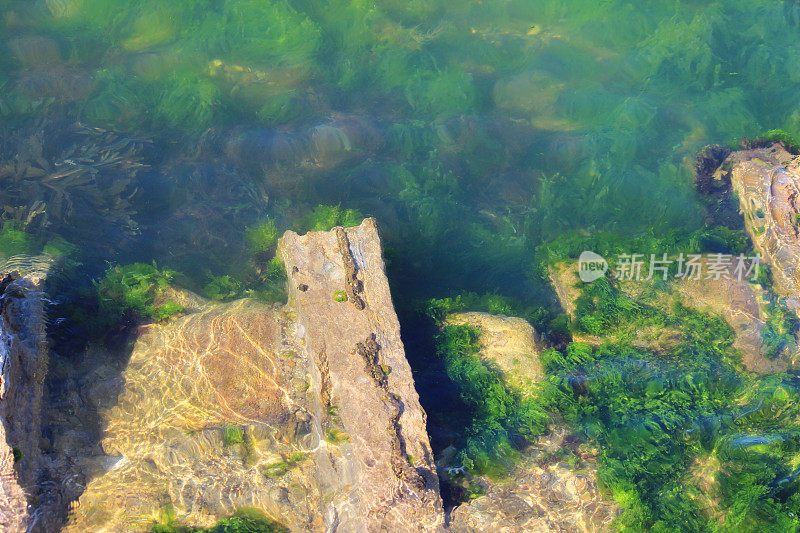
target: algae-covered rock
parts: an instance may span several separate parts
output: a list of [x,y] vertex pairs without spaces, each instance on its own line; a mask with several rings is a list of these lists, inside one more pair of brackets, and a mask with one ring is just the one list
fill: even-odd
[[[637,305],[668,315],[676,304],[720,317],[734,329],[734,346],[741,355],[741,362],[749,370],[760,373],[784,372],[798,355],[797,342],[790,342],[775,354],[768,342],[768,322],[775,311],[769,305],[770,296],[767,290],[734,272],[735,263],[729,263],[724,274],[717,277],[700,276],[702,279],[678,278],[657,284],[652,281],[618,280],[616,284],[625,298]],[[639,347],[653,349],[663,349],[673,347],[681,340],[683,333],[678,325],[671,325],[669,320],[652,324],[636,320],[619,325],[615,330],[605,330],[601,336],[574,330],[573,337],[576,341],[598,344],[606,340],[626,340]],[[562,307],[572,318],[576,319],[576,303],[585,285],[577,276],[577,262],[562,262],[550,268],[550,280]],[[698,259],[699,272],[708,272],[708,257]]]
[[466,325],[474,327],[480,331],[481,355],[484,360],[497,366],[502,373],[505,380],[516,390],[524,394],[536,383],[542,379],[544,372],[538,356],[544,348],[533,327],[525,320],[520,318],[500,316],[479,312],[462,312],[448,315],[446,319],[446,325]]
[[597,484],[596,471],[597,450],[581,444],[563,428],[555,428],[549,435],[541,437],[525,451],[520,460],[504,479],[496,480],[482,478],[478,481],[482,494],[454,509],[450,515],[451,530],[460,533],[489,531],[586,532],[609,531],[611,523],[620,511],[619,506],[602,494]]
[[[458,532],[503,531],[602,531],[618,513],[618,506],[599,492],[597,481],[597,450],[573,436],[565,426],[554,424],[549,434],[539,437],[524,447],[504,477],[496,478],[487,475],[469,476],[470,490],[478,495],[450,512],[450,528]],[[546,347],[532,326],[522,318],[499,316],[481,312],[458,312],[447,316],[443,326],[466,325],[478,329],[480,348],[478,354],[486,365],[499,371],[503,383],[511,390],[523,397],[533,397],[539,383],[545,376],[539,357]],[[444,470],[457,476],[464,475],[459,468],[446,467],[452,455],[446,449],[439,461]],[[463,484],[457,477],[454,483]]]

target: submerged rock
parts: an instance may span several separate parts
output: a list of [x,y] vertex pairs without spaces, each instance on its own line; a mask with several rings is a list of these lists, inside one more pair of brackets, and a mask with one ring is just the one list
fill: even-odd
[[[318,494],[313,487],[313,466],[305,460],[306,445],[301,438],[308,433],[297,421],[294,412],[306,410],[306,399],[288,386],[298,372],[297,357],[285,332],[289,329],[287,318],[276,308],[250,299],[229,303],[208,303],[196,312],[165,325],[151,325],[138,337],[123,377],[126,385],[119,401],[102,415],[106,423],[102,446],[110,468],[90,482],[74,507],[67,531],[84,531],[105,528],[117,531],[146,531],[164,508],[171,505],[181,522],[206,527],[240,507],[256,507],[296,529],[309,529],[311,516],[320,512]],[[301,496],[290,500],[273,498],[276,487],[289,482],[305,487]],[[285,464],[280,476],[271,475],[277,463]],[[291,454],[301,454],[302,460],[290,460]]]
[[756,249],[771,267],[776,288],[786,299],[786,304],[796,312],[800,311],[800,270],[796,264],[800,254],[800,179],[800,158],[791,154],[778,142],[768,147],[733,152],[722,164],[721,171],[727,172],[734,192],[738,195],[741,210],[744,215],[746,228]]
[[450,314],[446,319],[446,325],[469,325],[481,331],[481,358],[497,366],[502,373],[505,380],[516,390],[523,394],[543,378],[544,372],[538,355],[543,349],[542,343],[534,329],[526,320],[520,318],[500,316],[479,312],[462,312]]
[[44,310],[45,299],[43,289],[50,262],[46,259],[39,261],[18,258],[0,267],[0,530],[9,532],[26,531],[29,523],[26,494],[31,494],[41,464],[40,433],[42,392],[48,363],[48,348]]
[[[486,475],[471,479],[471,486],[480,487],[481,495],[453,509],[450,514],[450,529],[457,532],[500,531],[604,531],[619,511],[617,505],[601,495],[597,482],[596,450],[574,437],[565,426],[555,425],[549,434],[541,437],[521,450],[519,459],[505,478],[495,479]],[[481,331],[479,355],[483,361],[500,372],[508,387],[523,396],[533,392],[536,384],[543,379],[544,373],[539,356],[546,347],[530,324],[522,318],[498,316],[480,312],[462,312],[448,315],[444,325],[469,325]],[[448,454],[443,452],[441,464],[447,463]]]
[[[726,277],[696,280],[684,278],[668,280],[665,284],[656,286],[650,281],[621,281],[618,286],[628,298],[644,304],[653,306],[668,312],[676,302],[702,312],[708,312],[724,319],[735,330],[734,346],[742,356],[741,362],[748,370],[760,373],[773,373],[785,371],[800,354],[796,344],[787,345],[779,354],[770,354],[763,340],[770,315],[766,306],[769,295],[760,285],[739,278],[732,270],[735,266],[729,265]],[[665,325],[653,326],[644,326],[637,324],[617,332],[607,332],[613,338],[624,337],[637,346],[650,349],[662,349],[675,346],[681,339],[682,331]],[[575,319],[575,302],[580,295],[580,288],[583,283],[577,276],[577,263],[563,262],[549,269],[551,283],[564,310]],[[585,334],[573,333],[573,340],[593,344],[598,344],[609,339]],[[704,272],[708,271],[707,258],[699,260],[700,270]]]
[[541,437],[527,449],[506,478],[499,480],[481,478],[477,481],[484,493],[450,512],[450,530],[460,533],[496,531],[567,532],[594,532],[607,531],[620,510],[618,505],[602,494],[597,482],[597,450],[579,444],[564,427],[556,427],[549,435]]
[[[97,369],[82,402],[92,403],[103,420],[102,453],[92,458],[71,457],[71,462],[82,465],[78,478],[87,480],[85,488],[72,506],[66,531],[145,531],[171,515],[173,523],[207,527],[241,507],[256,507],[291,529],[302,531],[396,531],[435,530],[443,525],[443,511],[425,421],[399,335],[399,326],[391,301],[374,220],[368,219],[360,227],[299,235],[288,231],[279,247],[290,281],[290,303],[282,308],[245,298],[231,303],[207,302],[191,294],[182,298],[194,312],[170,322],[141,327],[120,380]],[[69,443],[61,439],[54,447],[66,451]],[[333,298],[338,291],[348,295],[346,302]],[[115,402],[116,382],[125,383]]]
[[296,312],[296,323],[309,362],[310,394],[314,424],[327,438],[314,452],[321,490],[328,504],[325,515],[326,527],[343,531],[412,531],[437,529],[443,525],[443,513],[435,467],[426,429],[426,417],[419,400],[405,355],[384,269],[375,219],[366,219],[359,227],[346,229],[336,228],[330,232],[312,232],[302,237],[287,231],[278,250],[285,263],[289,279],[290,305]]

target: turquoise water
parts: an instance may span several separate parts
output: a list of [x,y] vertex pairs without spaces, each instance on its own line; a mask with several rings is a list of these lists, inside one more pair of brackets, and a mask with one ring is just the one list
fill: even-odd
[[[778,128],[800,138],[800,4],[790,0],[665,1],[573,0],[459,1],[267,0],[52,0],[0,1],[0,219],[0,252],[5,256],[45,249],[69,256],[77,272],[73,293],[85,295],[111,266],[153,262],[185,287],[224,299],[247,295],[279,300],[275,264],[270,262],[275,235],[288,228],[303,231],[375,216],[381,225],[392,285],[428,409],[441,424],[440,448],[448,444],[444,394],[438,396],[431,335],[413,316],[418,300],[470,292],[508,296],[546,327],[558,313],[549,289],[537,272],[538,246],[569,234],[588,239],[604,230],[622,236],[655,236],[699,230],[712,220],[693,185],[695,156],[705,145],[734,143]],[[79,331],[87,310],[74,311],[73,331]],[[652,527],[662,510],[635,523]],[[158,276],[139,267],[136,276]],[[618,499],[636,499],[620,488]]]

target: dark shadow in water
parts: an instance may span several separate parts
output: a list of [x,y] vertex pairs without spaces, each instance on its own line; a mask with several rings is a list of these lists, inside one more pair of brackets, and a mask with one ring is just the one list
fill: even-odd
[[80,323],[59,317],[58,313],[70,308],[71,299],[80,297],[74,294],[59,301],[51,307],[48,335],[51,346],[50,363],[42,400],[41,438],[43,465],[36,483],[35,506],[31,531],[44,533],[57,530],[66,523],[70,508],[92,480],[112,468],[119,457],[107,456],[101,446],[106,424],[102,414],[114,406],[124,389],[123,373],[129,360],[137,333],[137,325],[132,322],[123,323],[103,341],[88,342],[87,332]]

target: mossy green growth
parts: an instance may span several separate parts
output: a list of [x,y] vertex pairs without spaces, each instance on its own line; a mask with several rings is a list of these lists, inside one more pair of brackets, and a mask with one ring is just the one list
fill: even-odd
[[333,300],[337,302],[343,302],[347,301],[347,294],[343,291],[335,291],[333,294]]
[[554,317],[547,309],[539,306],[526,306],[517,299],[498,294],[480,294],[472,292],[465,292],[454,296],[441,298],[432,298],[417,305],[420,312],[437,323],[442,323],[449,314],[464,311],[478,311],[496,315],[511,316],[525,318],[540,330],[545,331],[550,329],[549,324]]
[[244,443],[245,436],[244,432],[240,426],[229,425],[224,427],[222,431],[222,439],[223,445],[227,446],[231,446]]
[[13,462],[17,463],[21,461],[23,457],[23,453],[20,448],[14,447],[12,450]]
[[216,524],[208,528],[200,528],[176,524],[177,520],[173,520],[169,523],[163,524],[155,524],[152,529],[152,533],[288,533],[289,529],[277,522],[269,518],[261,511],[255,508],[245,507],[236,510],[230,517],[221,520]]
[[202,296],[212,300],[227,301],[242,297],[246,292],[244,284],[235,278],[227,275],[222,276],[213,276],[210,282],[204,286],[201,292]]
[[781,129],[774,129],[767,132],[761,136],[761,139],[771,141],[780,141],[785,147],[789,151],[793,153],[800,153],[800,146],[793,134]]
[[132,25],[131,35],[122,42],[123,48],[130,51],[139,51],[170,42],[177,37],[179,29],[176,19],[176,13],[162,6],[157,7],[151,6],[138,16]]
[[336,428],[328,428],[325,433],[325,441],[330,444],[337,445],[346,442],[350,442],[350,435]]
[[269,260],[259,273],[258,283],[258,287],[248,293],[255,297],[268,302],[276,302],[285,301],[287,297],[286,288],[286,275],[284,263],[279,257],[275,256]]
[[473,80],[471,75],[457,68],[450,68],[440,71],[426,70],[420,71],[410,77],[405,88],[405,97],[412,108],[426,117],[433,118],[464,112],[474,107],[477,98]]
[[797,346],[796,336],[800,327],[800,322],[796,313],[788,308],[782,300],[771,294],[768,303],[763,307],[766,323],[761,332],[762,344],[766,358],[774,358],[780,355],[789,347]]
[[511,442],[518,438],[529,440],[546,432],[550,418],[545,409],[538,401],[522,396],[508,387],[499,372],[482,360],[480,353],[480,331],[473,327],[464,325],[451,325],[443,327],[436,339],[437,353],[444,361],[448,376],[459,386],[461,398],[471,410],[473,419],[471,426],[467,428],[466,437],[459,455],[462,466],[472,473],[500,475],[511,465],[518,454]]
[[60,237],[55,237],[48,240],[42,249],[42,252],[58,257],[69,258],[76,258],[80,252],[78,247],[64,239]]
[[359,225],[364,217],[358,210],[352,209],[343,209],[341,206],[317,205],[301,222],[298,226],[299,230],[304,232],[309,231],[328,231],[337,226],[350,227]]
[[307,454],[300,452],[292,452],[285,460],[265,465],[262,469],[262,474],[269,478],[276,478],[285,475],[288,471],[296,466],[307,458]]
[[283,476],[289,471],[290,467],[288,463],[284,461],[280,461],[266,465],[262,467],[261,471],[264,476],[268,478],[278,478]]
[[133,263],[129,265],[113,267],[108,270],[104,278],[94,283],[99,302],[101,316],[112,322],[117,320],[125,314],[130,313],[141,319],[161,321],[183,311],[183,307],[179,304],[168,300],[164,301],[164,296],[177,272],[159,269],[156,264]]
[[28,255],[33,254],[39,251],[40,247],[35,238],[21,229],[18,223],[14,221],[7,221],[2,224],[2,229],[0,229],[0,256],[5,257],[11,257],[17,255]]
[[183,127],[194,129],[199,129],[208,125],[214,116],[220,99],[220,92],[216,85],[209,79],[202,75],[194,74],[174,73],[163,83],[163,90],[157,96],[154,116],[160,122],[174,128]]
[[265,219],[246,231],[246,240],[248,245],[248,249],[251,254],[273,253],[278,239],[280,235],[280,231],[274,221],[269,218]]

